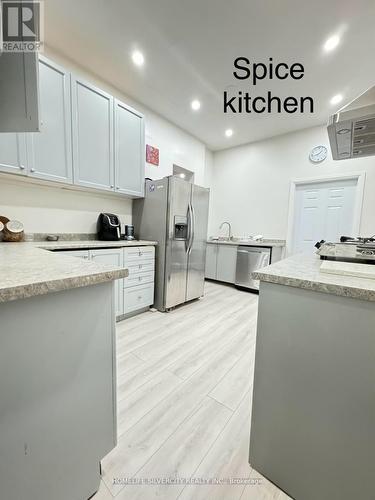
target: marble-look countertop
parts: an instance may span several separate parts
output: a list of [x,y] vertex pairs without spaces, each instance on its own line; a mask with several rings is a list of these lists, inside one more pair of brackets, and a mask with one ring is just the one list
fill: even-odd
[[152,246],[157,245],[157,241],[136,240],[128,241],[124,240],[112,241],[86,240],[67,240],[65,241],[59,241],[53,242],[49,241],[29,242],[30,243],[25,242],[24,244],[31,244],[40,248],[51,250],[80,250],[98,248],[117,248],[139,246]]
[[232,241],[220,240],[207,240],[207,243],[212,244],[216,243],[217,244],[237,246],[243,246],[266,247],[285,247],[285,240],[280,240],[264,239],[259,241],[250,240],[246,241],[242,240],[236,241],[237,240]]
[[324,293],[370,301],[375,301],[375,280],[371,279],[325,273],[320,271],[320,267],[323,261],[316,255],[309,256],[301,254],[298,254],[261,269],[253,273],[253,278],[266,282],[301,288]]
[[61,242],[38,242],[0,243],[0,302],[4,302],[75,288],[111,281],[128,276],[128,270],[114,266],[99,264],[93,261],[81,259],[59,252],[47,251],[53,250],[86,249],[93,248],[155,245],[155,242],[137,241],[128,242],[124,241],[109,242],[95,241],[63,241]]

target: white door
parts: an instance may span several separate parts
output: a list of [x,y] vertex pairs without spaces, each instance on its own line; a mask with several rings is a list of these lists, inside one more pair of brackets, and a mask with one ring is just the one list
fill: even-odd
[[334,242],[339,241],[340,235],[357,236],[354,225],[357,188],[358,178],[333,181],[301,184],[296,187],[294,222],[294,229],[292,253],[312,253],[316,242],[322,240]]

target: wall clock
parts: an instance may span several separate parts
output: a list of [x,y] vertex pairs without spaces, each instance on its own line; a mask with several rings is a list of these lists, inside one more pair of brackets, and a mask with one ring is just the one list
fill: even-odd
[[317,146],[312,149],[309,155],[309,159],[314,163],[320,163],[324,161],[327,157],[327,153],[328,153],[327,149],[325,146],[319,145],[321,146]]

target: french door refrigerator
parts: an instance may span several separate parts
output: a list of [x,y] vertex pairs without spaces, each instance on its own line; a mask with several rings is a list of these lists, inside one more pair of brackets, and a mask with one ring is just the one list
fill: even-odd
[[185,302],[203,296],[204,292],[205,262],[207,233],[209,198],[209,189],[192,184],[179,177],[171,176],[155,181],[146,181],[145,192],[145,198],[133,200],[133,220],[136,236],[140,239],[157,241],[156,253],[155,294],[154,307],[161,311],[167,310]]

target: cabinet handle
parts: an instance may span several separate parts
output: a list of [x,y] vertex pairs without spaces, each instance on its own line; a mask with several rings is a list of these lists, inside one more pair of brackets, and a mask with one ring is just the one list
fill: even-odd
[[31,168],[30,171],[30,172],[34,173],[35,172],[35,168]]
[[120,188],[120,186],[116,186],[116,189],[119,190]]
[[22,171],[23,169],[24,171],[25,167],[24,165],[20,165],[19,167]]
[[110,185],[110,188],[113,189],[114,189],[114,185]]

